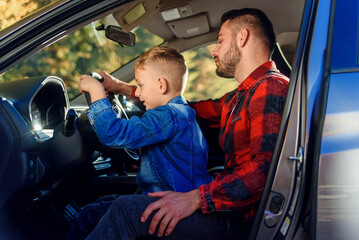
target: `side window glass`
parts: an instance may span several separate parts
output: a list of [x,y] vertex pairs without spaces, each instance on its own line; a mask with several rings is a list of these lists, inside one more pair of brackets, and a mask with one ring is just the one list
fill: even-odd
[[105,37],[104,31],[99,31],[95,28],[103,23],[101,19],[84,27],[70,34],[66,37],[36,53],[0,76],[0,82],[11,81],[31,77],[49,75],[57,76],[64,80],[70,100],[71,100],[79,95],[78,86],[78,80],[82,74],[88,73],[91,71],[98,71],[103,70],[108,72],[112,72],[131,61],[150,48],[161,44],[163,39],[151,33],[146,29],[142,27],[137,27],[133,32],[136,36],[136,45],[133,47],[121,47],[118,43],[111,41]]
[[359,67],[359,48],[358,44],[359,32],[358,34],[359,20],[358,16],[359,10],[359,4],[357,0],[347,0],[345,1],[336,1],[335,8],[335,18],[334,23],[332,48],[331,57],[331,69],[333,72],[348,71],[358,71]]
[[209,45],[194,49],[183,53],[189,72],[188,80],[186,88],[184,95],[188,101],[192,101],[205,100],[210,98],[215,99],[221,97],[226,93],[238,87],[238,82],[233,78],[229,79],[221,78],[216,75],[216,66],[210,53],[214,49],[216,44]]

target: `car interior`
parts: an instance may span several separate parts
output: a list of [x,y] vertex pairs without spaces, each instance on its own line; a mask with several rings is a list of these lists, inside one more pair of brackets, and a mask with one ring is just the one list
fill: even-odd
[[[84,94],[70,95],[68,82],[64,81],[63,76],[53,75],[46,75],[0,82],[0,239],[64,239],[76,213],[85,205],[95,201],[100,197],[116,194],[133,194],[139,192],[136,182],[136,173],[140,159],[140,149],[113,149],[103,146],[98,140],[84,112],[89,107]],[[136,0],[119,2],[111,9],[101,10],[49,39],[38,44],[25,56],[14,63],[12,67],[34,54],[81,28],[101,19],[103,25],[99,31],[104,31],[109,41],[115,41],[119,48],[131,48],[141,40],[133,31],[140,27],[163,39],[162,44],[172,47],[183,53],[216,42],[219,29],[221,15],[228,10],[246,7],[254,7],[263,10],[272,21],[277,39],[277,43],[272,58],[281,72],[290,77],[295,54],[305,0],[281,0],[277,1],[247,0],[236,1],[230,0]],[[223,170],[224,156],[218,145],[218,129],[214,126],[201,126],[209,145],[209,158],[207,167],[210,174]],[[111,96],[113,107],[119,117],[126,118],[143,114],[142,106],[133,106],[122,96]],[[135,58],[111,72],[113,76],[126,82],[134,81]]]

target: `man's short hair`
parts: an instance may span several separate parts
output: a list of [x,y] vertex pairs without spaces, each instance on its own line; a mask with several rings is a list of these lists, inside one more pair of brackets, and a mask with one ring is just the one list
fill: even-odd
[[245,8],[241,9],[231,10],[223,14],[221,20],[221,25],[228,20],[235,24],[230,24],[233,34],[238,34],[236,33],[242,29],[239,28],[245,27],[252,31],[262,40],[265,45],[269,48],[270,52],[273,52],[276,43],[276,39],[272,23],[271,22],[264,12],[258,9],[250,8]]
[[144,69],[150,65],[163,74],[171,81],[171,85],[176,89],[180,89],[183,94],[187,79],[187,69],[184,58],[179,52],[172,48],[165,46],[158,46],[152,48],[141,55],[137,61],[135,65],[135,69]]

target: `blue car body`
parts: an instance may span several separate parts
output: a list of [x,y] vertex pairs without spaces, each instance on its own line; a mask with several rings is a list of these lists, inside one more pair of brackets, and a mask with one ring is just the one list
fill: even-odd
[[[265,188],[251,232],[250,239],[356,239],[359,216],[359,45],[359,2],[355,0],[305,0],[295,56],[290,77],[290,85],[282,120],[281,128]],[[12,216],[17,217],[12,210],[8,212],[8,202],[18,198],[20,207],[36,213],[43,201],[47,204],[47,191],[32,192],[46,175],[47,166],[41,163],[41,156],[36,155],[41,143],[34,141],[28,141],[29,135],[22,135],[19,130],[23,129],[26,133],[27,125],[20,120],[22,115],[11,107],[13,103],[0,94],[0,188],[0,238],[39,239],[49,237],[52,233],[46,230],[40,235],[31,226],[25,227],[33,218],[21,220],[22,231],[16,234],[18,221],[12,222]],[[50,42],[65,36],[69,30],[113,9],[131,1],[110,0],[106,1],[93,0],[79,1],[60,1],[27,18],[0,35],[0,73],[3,73],[27,57],[45,47]],[[124,193],[132,192],[134,182],[131,176],[121,176],[121,186],[131,186]],[[81,142],[78,146],[80,156],[75,159],[83,164],[89,156],[80,152],[86,148]],[[63,237],[68,227],[68,223],[55,225],[54,229],[62,233],[54,239]],[[51,203],[41,210],[41,219],[35,219],[41,224],[48,213],[52,212]],[[55,79],[45,80],[55,82],[60,92],[64,89],[63,83]],[[39,79],[35,85],[40,88],[44,79]],[[63,164],[60,169],[76,166]],[[64,100],[62,104],[66,109],[69,103]],[[20,137],[15,137],[14,128]],[[62,207],[73,207],[64,203]],[[19,164],[11,168],[10,164]],[[59,183],[51,182],[51,186]],[[113,178],[107,178],[108,183]]]

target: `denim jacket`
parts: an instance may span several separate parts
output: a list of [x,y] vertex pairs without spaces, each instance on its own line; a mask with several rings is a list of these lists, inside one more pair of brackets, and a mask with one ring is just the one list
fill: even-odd
[[196,121],[195,115],[195,111],[189,107],[186,101],[181,95],[174,98],[165,105],[146,111],[141,118],[134,116],[129,120],[117,118],[107,98],[101,99],[91,104],[87,113],[89,119],[101,142],[105,145],[116,148],[131,148],[129,149],[141,148],[141,163],[139,171],[137,175],[137,183],[142,189],[144,194],[151,192],[172,190],[170,191],[186,192],[199,187],[200,185],[209,183],[212,179],[208,176],[206,168],[208,153],[208,145]]

